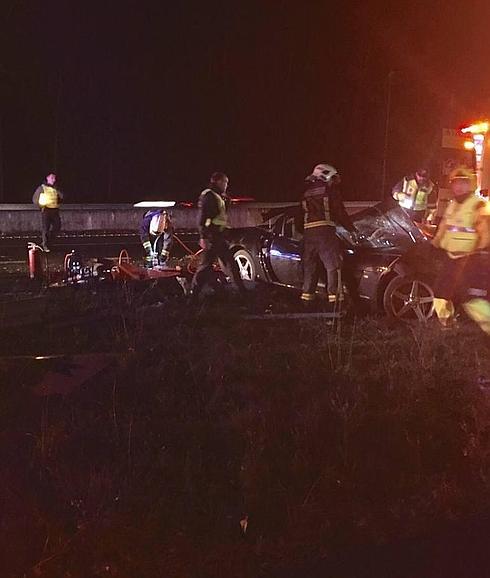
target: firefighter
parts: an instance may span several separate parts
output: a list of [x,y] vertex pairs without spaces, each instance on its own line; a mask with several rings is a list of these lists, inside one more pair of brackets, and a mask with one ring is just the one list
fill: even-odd
[[490,335],[490,306],[488,290],[489,286],[488,282],[490,235],[490,204],[475,192],[476,184],[475,174],[465,168],[454,170],[450,177],[450,185],[453,197],[445,212],[433,244],[445,252],[442,268],[435,289],[436,296],[434,303],[437,316],[442,326],[447,329],[453,325],[455,316],[454,301],[462,303],[465,311],[486,333]]
[[164,265],[168,260],[173,242],[173,227],[171,218],[167,211],[163,209],[154,209],[147,212],[143,218],[140,229],[140,238],[146,253],[145,260],[145,266],[150,268],[155,264]]
[[245,288],[236,263],[224,234],[229,225],[227,215],[227,191],[229,180],[226,174],[216,171],[211,177],[209,187],[202,192],[199,198],[198,205],[199,210],[198,217],[198,225],[200,236],[199,244],[202,249],[202,259],[192,281],[191,295],[193,299],[197,298],[203,287],[207,284],[216,285],[216,276],[213,266],[217,259],[223,270],[233,281],[240,293],[245,294]]
[[59,207],[63,200],[63,194],[56,186],[56,175],[50,172],[42,184],[35,191],[32,199],[34,204],[40,208],[41,212],[42,246],[45,252],[50,252],[49,244],[53,238],[59,234],[61,227],[61,223],[59,211]]
[[417,223],[423,223],[425,219],[429,203],[437,192],[435,184],[431,181],[429,171],[425,168],[419,168],[414,174],[408,175],[395,185],[392,190],[392,196],[399,204],[403,208],[407,211],[411,219]]
[[341,225],[350,232],[355,241],[358,237],[357,232],[351,220],[346,211],[340,196],[340,176],[335,168],[327,164],[322,163],[314,167],[313,171],[306,179],[307,184],[302,201],[304,220],[304,241],[303,264],[304,279],[301,299],[306,302],[315,300],[318,280],[322,264],[327,274],[327,281],[328,301],[334,303],[343,299],[342,281],[340,272],[341,266],[341,247],[336,232],[336,224]]

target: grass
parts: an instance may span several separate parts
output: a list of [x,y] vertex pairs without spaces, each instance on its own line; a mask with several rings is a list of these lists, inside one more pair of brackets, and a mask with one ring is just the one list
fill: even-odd
[[[51,352],[116,351],[120,353],[113,367],[69,396],[34,397],[30,390],[43,373],[34,362],[0,363],[2,432],[0,478],[4,490],[0,531],[2,576],[92,577],[213,577],[303,576],[312,563],[328,564],[344,553],[422,539],[446,524],[485,511],[489,506],[490,405],[481,376],[490,376],[489,344],[471,324],[452,334],[441,334],[435,326],[390,327],[383,319],[359,319],[328,326],[322,321],[245,322],[232,304],[215,304],[191,312],[177,299],[147,309],[143,319],[136,309],[145,300],[128,293],[88,306],[78,294],[73,301],[95,312],[110,310],[111,316],[88,324],[11,332],[2,341],[3,354]],[[239,522],[248,520],[245,534]]]

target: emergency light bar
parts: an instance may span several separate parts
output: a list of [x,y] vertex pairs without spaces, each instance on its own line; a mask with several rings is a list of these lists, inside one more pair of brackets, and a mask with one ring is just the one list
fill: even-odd
[[463,128],[461,129],[461,133],[466,134],[470,133],[474,135],[479,134],[486,134],[490,127],[490,123],[487,121],[483,121],[485,122],[479,122]]
[[173,207],[176,205],[176,201],[142,201],[132,205],[136,208],[168,208]]

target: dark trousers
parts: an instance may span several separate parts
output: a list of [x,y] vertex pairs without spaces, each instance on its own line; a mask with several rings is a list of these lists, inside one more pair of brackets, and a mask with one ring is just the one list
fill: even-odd
[[198,295],[204,286],[209,283],[212,287],[216,285],[216,273],[213,268],[214,262],[219,261],[220,266],[227,276],[231,278],[240,292],[244,292],[245,288],[236,263],[228,243],[222,233],[215,233],[209,241],[210,245],[208,249],[204,249],[201,254],[201,262],[194,276],[192,284],[192,290],[194,295]]
[[329,294],[334,295],[341,293],[340,267],[341,267],[341,250],[339,241],[337,237],[335,228],[331,226],[322,226],[304,230],[303,272],[304,276],[303,285],[303,295],[315,295],[316,289],[322,265],[327,273],[327,286]]
[[446,254],[442,261],[442,266],[434,287],[434,291],[435,297],[458,303],[463,303],[476,296],[487,298],[490,296],[490,283],[488,273],[490,266],[490,254],[483,253],[476,253],[457,259],[452,259]]
[[53,208],[45,208],[41,210],[42,241],[43,246],[46,247],[48,246],[50,241],[59,234],[61,227],[61,222],[60,218],[59,209]]

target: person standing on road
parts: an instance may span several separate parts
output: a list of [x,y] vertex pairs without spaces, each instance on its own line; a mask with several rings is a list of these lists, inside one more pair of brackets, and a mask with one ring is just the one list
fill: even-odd
[[303,269],[304,279],[301,300],[308,302],[314,300],[321,267],[323,265],[327,273],[327,279],[328,301],[334,303],[343,299],[343,289],[341,277],[341,263],[342,259],[341,248],[336,232],[336,224],[343,225],[357,240],[357,232],[351,220],[346,211],[340,195],[340,176],[335,167],[322,163],[315,166],[312,173],[306,178],[307,186],[302,199],[302,204],[304,219],[304,238]]
[[63,194],[56,186],[56,182],[57,176],[53,173],[49,173],[42,184],[35,191],[32,199],[34,203],[41,209],[42,245],[44,251],[49,252],[50,250],[49,245],[53,238],[57,236],[61,229],[61,223],[59,211],[59,207],[63,200]]
[[233,281],[241,294],[245,293],[245,288],[236,263],[225,236],[226,230],[229,226],[227,214],[226,197],[229,180],[226,174],[216,171],[211,177],[209,187],[201,193],[198,203],[198,225],[200,237],[199,243],[202,250],[202,259],[192,281],[191,294],[193,298],[197,298],[205,284],[216,285],[216,274],[212,267],[217,259],[224,271]]
[[434,305],[437,316],[443,328],[450,328],[454,323],[455,313],[453,301],[456,300],[462,304],[465,311],[486,333],[490,335],[490,310],[489,293],[490,285],[488,277],[490,266],[490,203],[475,192],[476,179],[474,174],[466,168],[454,170],[450,177],[450,186],[454,197],[447,207],[437,233],[433,241],[434,246],[440,249],[445,253],[439,277],[436,283]]
[[436,185],[431,181],[429,171],[425,168],[420,168],[413,174],[406,176],[393,187],[392,192],[392,196],[399,204],[403,208],[407,211],[411,219],[417,223],[423,223],[426,217],[427,211],[430,202],[431,209],[436,207],[436,202],[432,203],[433,196],[437,196]]
[[154,209],[149,211],[144,215],[140,229],[140,238],[146,253],[145,260],[145,266],[151,268],[156,260],[159,265],[164,265],[168,260],[173,242],[173,226],[170,216],[166,210],[162,209]]

